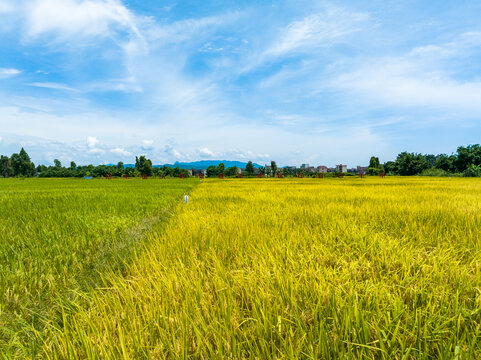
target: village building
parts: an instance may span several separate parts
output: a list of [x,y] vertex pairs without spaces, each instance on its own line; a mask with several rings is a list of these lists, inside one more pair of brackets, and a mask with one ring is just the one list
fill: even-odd
[[207,170],[205,169],[190,169],[192,170],[188,170],[191,176],[198,176],[202,174],[205,176],[206,176]]
[[357,167],[357,172],[360,173],[365,173],[367,171],[368,167],[358,166]]

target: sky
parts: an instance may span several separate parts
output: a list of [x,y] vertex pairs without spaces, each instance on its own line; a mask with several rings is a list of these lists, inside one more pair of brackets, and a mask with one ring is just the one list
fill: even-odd
[[402,151],[425,153],[453,153],[458,146],[481,143],[481,2],[477,0],[454,1],[436,0],[263,1],[231,0],[192,1],[148,0],[0,0],[0,154],[10,155],[24,147],[35,163],[49,164],[59,158],[65,166],[73,159],[78,164],[133,163],[136,155],[147,155],[156,164],[208,159],[252,161],[262,164],[275,160],[278,165],[366,165],[373,154],[383,162],[394,159]]

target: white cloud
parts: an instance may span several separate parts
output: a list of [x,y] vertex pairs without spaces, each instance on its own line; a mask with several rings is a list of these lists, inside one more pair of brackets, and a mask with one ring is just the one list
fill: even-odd
[[11,68],[0,68],[0,78],[6,78],[15,76],[21,74],[21,71],[17,69]]
[[337,87],[341,87],[350,92],[356,92],[359,97],[370,99],[375,105],[430,108],[436,110],[445,109],[464,111],[476,111],[477,114],[481,114],[481,82],[460,82],[438,74],[430,74],[407,67],[402,63],[378,63],[341,76],[335,82]]
[[415,57],[419,59],[441,60],[439,58],[449,58],[462,57],[466,54],[468,54],[474,50],[478,50],[481,43],[481,32],[476,31],[472,32],[466,32],[457,37],[452,41],[440,44],[431,44],[423,46],[419,46],[412,49],[407,56]]
[[287,26],[279,40],[270,48],[265,52],[264,56],[278,56],[289,52],[308,49],[309,51],[313,47],[331,45],[333,41],[337,41],[348,34],[359,30],[358,25],[369,18],[366,14],[348,12],[344,10],[336,8],[330,8],[327,11],[310,15],[299,21],[293,22]]
[[376,107],[393,106],[426,110],[432,113],[452,111],[464,118],[481,115],[481,84],[480,78],[463,76],[463,81],[456,76],[457,68],[466,69],[466,65],[471,63],[471,56],[474,51],[478,51],[481,40],[481,33],[477,32],[463,34],[450,42],[439,44],[430,44],[414,48],[406,54],[394,57],[386,57],[375,59],[365,59],[361,62],[350,66],[353,70],[344,72],[336,77],[330,82],[332,87],[345,90],[350,94],[355,94],[355,99],[367,101]]
[[186,155],[182,154],[176,149],[171,145],[166,145],[164,148],[163,152],[166,153],[172,160],[172,158],[178,161],[180,160],[184,160],[188,157]]
[[114,0],[36,0],[27,3],[26,7],[27,13],[28,34],[34,37],[46,33],[54,32],[61,37],[74,35],[91,36],[108,36],[116,26],[129,30],[133,33],[138,34],[138,30],[135,24],[134,17],[130,11],[118,1]]
[[329,47],[335,44],[345,41],[345,37],[350,34],[359,31],[362,23],[369,19],[369,14],[352,12],[333,6],[328,6],[324,11],[306,16],[301,20],[293,21],[280,31],[280,35],[275,39],[271,43],[266,49],[259,54],[252,57],[250,61],[242,68],[241,73],[250,71],[265,63],[291,54],[302,53],[315,54],[318,48]]
[[116,91],[128,93],[139,93],[143,91],[143,89],[141,85],[138,81],[134,76],[118,79],[111,79],[107,80],[103,79],[101,82],[97,82],[89,84],[85,89],[87,91]]
[[103,154],[106,152],[102,149],[98,148],[92,148],[88,150],[87,153],[93,155],[98,155]]
[[153,147],[154,141],[152,140],[143,140],[142,143],[142,147],[141,147],[144,151],[153,149]]
[[206,147],[204,147],[200,149],[199,148],[198,152],[201,157],[203,156],[210,157],[212,157],[211,158],[215,156],[215,153]]
[[49,89],[58,90],[72,91],[74,92],[78,90],[66,85],[58,83],[54,83],[50,82],[46,83],[38,82],[33,82],[35,83],[31,83],[27,84],[27,85],[35,87],[45,88]]
[[[460,109],[477,114],[480,106],[476,105],[481,86],[475,80],[449,75],[450,67],[431,66],[435,58],[455,58],[463,50],[459,43],[468,48],[479,34],[466,35],[466,42],[420,46],[404,56],[389,58],[382,55],[397,53],[396,45],[386,44],[386,50],[380,49],[377,34],[363,32],[352,35],[366,25],[367,15],[342,9],[315,10],[301,9],[275,17],[275,22],[285,21],[280,29],[269,18],[259,31],[255,5],[247,10],[254,16],[233,27],[237,13],[172,22],[170,17],[157,22],[136,16],[117,0],[26,0],[25,13],[18,17],[18,24],[25,20],[26,38],[33,43],[19,41],[20,45],[59,60],[47,74],[28,73],[32,86],[69,91],[72,77],[81,92],[63,94],[50,92],[43,98],[24,97],[20,105],[13,86],[0,94],[0,116],[4,141],[11,141],[4,131],[56,140],[75,145],[75,159],[92,159],[110,162],[110,157],[147,152],[155,163],[206,158],[269,161],[272,153],[273,160],[292,162],[328,162],[332,156],[332,164],[369,155],[377,141],[390,141],[371,130],[380,122],[378,114],[364,115],[374,109],[400,107],[388,116],[409,115],[403,108]],[[226,38],[225,28],[235,40],[238,49],[199,57],[198,52],[204,43],[208,49],[228,49],[220,39]],[[56,57],[56,53],[77,49],[78,43],[87,45],[85,61],[81,58],[71,64],[63,62],[74,56]],[[237,78],[239,69],[250,69],[276,61],[270,69],[262,69],[248,77]],[[104,71],[90,83],[91,70],[92,52]],[[87,94],[112,90],[130,92],[128,98],[116,94]],[[144,36],[148,42],[150,54],[142,53]],[[82,78],[86,83],[79,82],[78,71],[84,71]],[[118,45],[127,56],[119,55]],[[359,58],[376,54],[377,58]],[[367,128],[357,129],[358,122]],[[266,108],[274,109],[266,116]],[[172,139],[172,146],[163,148]],[[114,50],[107,42],[114,42]],[[55,69],[66,71],[60,75]],[[45,82],[51,80],[65,83]]]
[[87,143],[88,147],[93,148],[99,143],[99,141],[96,137],[90,136],[88,137],[87,138]]
[[172,42],[179,43],[183,41],[194,40],[198,39],[209,34],[209,30],[211,31],[218,28],[219,26],[228,25],[232,26],[233,22],[240,17],[240,12],[230,12],[222,15],[182,20],[174,22],[168,25],[150,27],[148,31],[148,38],[157,41],[162,40],[168,42]]
[[130,152],[125,150],[125,149],[118,147],[119,148],[114,148],[109,151],[112,153],[121,156],[130,156],[131,154]]

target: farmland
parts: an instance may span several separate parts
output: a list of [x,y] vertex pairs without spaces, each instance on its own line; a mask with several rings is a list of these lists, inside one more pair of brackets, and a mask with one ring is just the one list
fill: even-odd
[[35,351],[46,323],[56,318],[59,311],[59,300],[74,301],[76,292],[90,287],[98,283],[100,273],[113,264],[118,264],[116,269],[119,273],[121,263],[138,248],[144,233],[170,216],[174,202],[193,187],[194,181],[156,180],[100,180],[24,179],[0,179],[0,354],[24,356]]
[[[378,177],[334,179],[210,179],[197,186],[190,180],[105,181],[55,180],[1,181],[0,188],[2,238],[1,243],[1,306],[2,331],[0,350],[10,355],[61,358],[329,358],[473,358],[481,357],[481,181],[476,179]],[[182,194],[191,191],[189,205],[181,204]]]

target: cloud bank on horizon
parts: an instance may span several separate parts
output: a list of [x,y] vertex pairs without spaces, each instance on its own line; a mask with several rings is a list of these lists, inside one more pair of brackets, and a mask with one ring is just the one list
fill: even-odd
[[134,155],[146,154],[156,163],[213,159],[251,160],[260,163],[275,160],[282,165],[306,163],[331,166],[340,162],[353,166],[366,164],[372,154],[384,161],[392,159],[401,151],[432,153],[454,152],[457,146],[481,142],[481,2],[474,0],[461,2],[420,0],[396,1],[367,0],[324,2],[304,0],[290,0],[266,2],[229,0],[218,2],[138,0],[0,0],[0,153],[9,155],[24,146],[36,163],[52,163],[55,157],[63,162],[94,163],[132,162]]

